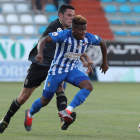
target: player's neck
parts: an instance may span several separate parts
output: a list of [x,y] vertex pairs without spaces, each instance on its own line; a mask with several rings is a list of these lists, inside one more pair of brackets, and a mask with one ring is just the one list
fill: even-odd
[[77,35],[76,37],[74,33],[72,33],[73,37],[77,40],[79,40],[77,37]]
[[59,20],[62,25],[64,29],[68,29],[68,27],[63,24],[60,19]]

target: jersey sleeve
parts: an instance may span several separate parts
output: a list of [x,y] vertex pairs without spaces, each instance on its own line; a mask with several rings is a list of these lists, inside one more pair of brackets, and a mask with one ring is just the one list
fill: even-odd
[[60,43],[65,42],[63,41],[67,38],[68,34],[68,31],[66,30],[64,30],[60,32],[52,32],[48,34],[51,36],[51,37],[53,41],[53,43],[59,42]]
[[92,33],[88,33],[88,37],[92,43],[90,44],[95,45],[99,45],[101,38],[100,36],[91,34]]

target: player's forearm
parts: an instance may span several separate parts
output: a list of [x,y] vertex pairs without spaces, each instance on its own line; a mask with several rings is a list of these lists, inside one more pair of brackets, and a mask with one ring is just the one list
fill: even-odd
[[92,63],[92,61],[88,55],[84,53],[81,55],[82,60],[83,58],[82,57],[86,58],[85,59],[84,62],[85,60],[89,63]]
[[102,38],[101,41],[100,45],[102,53],[103,59],[103,63],[107,63],[107,50],[106,43]]
[[85,60],[81,55],[80,60],[83,64],[85,61]]
[[44,48],[46,43],[52,42],[53,41],[51,37],[48,35],[47,36],[40,39],[37,47],[38,53],[42,54]]
[[41,39],[40,39],[37,47],[38,53],[41,53],[42,54],[45,44],[45,39],[43,38]]

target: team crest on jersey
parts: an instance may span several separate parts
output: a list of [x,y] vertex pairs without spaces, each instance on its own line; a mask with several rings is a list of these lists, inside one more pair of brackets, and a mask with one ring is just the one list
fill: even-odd
[[78,43],[77,47],[77,51],[79,49],[80,45]]
[[47,86],[50,87],[50,82],[48,82]]
[[83,46],[87,45],[87,43],[83,43]]
[[52,35],[53,36],[57,36],[59,34],[57,32],[53,32]]
[[61,28],[57,28],[57,32],[61,32],[63,30]]

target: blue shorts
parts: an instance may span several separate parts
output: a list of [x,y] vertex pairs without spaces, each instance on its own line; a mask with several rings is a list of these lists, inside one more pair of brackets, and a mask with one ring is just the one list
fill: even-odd
[[85,80],[90,80],[85,74],[76,68],[74,69],[69,72],[61,74],[53,75],[48,75],[48,77],[46,78],[44,87],[43,92],[43,97],[48,98],[46,99],[51,99],[58,88],[63,81],[65,81],[77,87],[79,87],[79,83]]

